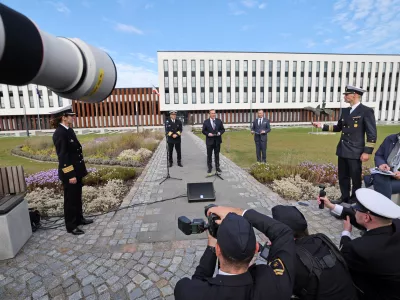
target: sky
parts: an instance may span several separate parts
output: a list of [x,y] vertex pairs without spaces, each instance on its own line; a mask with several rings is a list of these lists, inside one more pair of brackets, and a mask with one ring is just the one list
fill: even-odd
[[215,0],[64,0],[60,1],[34,0],[3,0],[2,2],[33,20],[42,30],[54,35],[78,38],[109,53],[116,64],[118,72],[117,87],[149,87],[158,85],[157,64],[157,51],[169,50],[180,51],[238,51],[328,53],[400,54],[400,0]]

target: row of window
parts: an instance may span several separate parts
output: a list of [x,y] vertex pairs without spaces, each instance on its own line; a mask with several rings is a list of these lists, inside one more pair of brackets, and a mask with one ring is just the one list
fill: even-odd
[[[16,98],[15,95],[12,91],[8,91],[10,109],[11,108],[15,108],[16,106],[16,101],[19,106],[19,108],[23,108],[24,106],[24,99],[23,92],[21,87],[18,87],[18,93]],[[48,106],[50,107],[54,107],[54,101],[58,101],[58,107],[62,107],[63,103],[62,98],[57,95],[50,90],[48,90]],[[35,108],[35,101],[33,95],[34,91],[30,90],[28,90],[29,103],[29,107],[31,108]],[[0,108],[5,108],[5,97],[2,90],[1,92],[0,90]],[[44,103],[43,94],[42,90],[39,90],[40,97],[39,98],[39,106],[40,108],[44,108]]]

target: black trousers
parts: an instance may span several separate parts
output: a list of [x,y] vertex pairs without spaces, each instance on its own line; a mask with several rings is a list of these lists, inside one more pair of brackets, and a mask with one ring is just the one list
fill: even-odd
[[[361,175],[362,177],[362,163],[360,159],[350,159],[346,158],[338,157],[338,173],[339,183],[343,201],[349,203],[351,199],[355,200],[355,191],[361,187],[362,183]],[[350,197],[350,181],[352,184],[352,192]]]
[[79,225],[80,225],[83,218],[82,203],[82,189],[83,185],[82,180],[77,178],[77,184],[71,184],[67,181],[68,182],[63,182],[64,190],[64,213],[65,223],[67,231],[71,231],[75,229]]
[[181,143],[168,143],[168,154],[169,162],[173,162],[173,152],[174,146],[177,153],[177,161],[180,162],[181,162]]
[[212,167],[212,154],[214,150],[214,156],[215,164],[216,168],[219,168],[220,164],[219,162],[220,144],[215,141],[214,142],[212,145],[207,145],[207,165],[210,170]]
[[255,141],[256,150],[257,162],[262,162],[266,163],[266,157],[267,141],[263,141],[260,139],[259,139]]

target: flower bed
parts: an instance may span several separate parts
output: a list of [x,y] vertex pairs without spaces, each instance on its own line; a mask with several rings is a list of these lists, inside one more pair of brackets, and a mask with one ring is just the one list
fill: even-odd
[[[307,161],[295,166],[289,165],[276,165],[257,163],[251,166],[250,170],[250,174],[256,178],[260,182],[269,185],[273,190],[283,197],[290,200],[306,200],[315,199],[318,194],[319,189],[318,185],[323,183],[326,187],[327,195],[333,199],[340,197],[340,191],[338,185],[338,173],[337,166],[333,164],[318,164]],[[369,174],[369,170],[368,167],[363,167],[362,176]]]
[[[88,168],[89,173],[83,180],[84,184],[82,196],[84,213],[105,212],[120,205],[129,188],[129,181],[134,179],[136,175],[135,169],[131,168],[100,168],[102,169]],[[39,210],[43,216],[49,216],[62,215],[64,206],[63,201],[63,188],[61,183],[58,178],[58,169],[52,169],[50,170],[41,172],[31,175],[26,178],[27,188],[28,192],[25,198],[28,202],[29,206]]]
[[[86,163],[100,165],[119,165],[129,167],[133,167],[144,166],[151,157],[153,152],[157,147],[163,136],[161,132],[146,131],[141,133],[126,132],[122,134],[96,138],[82,145],[84,155]],[[25,145],[16,148],[12,150],[13,154],[41,161],[59,162],[58,161],[54,146],[50,137],[43,137],[39,139],[27,139]]]

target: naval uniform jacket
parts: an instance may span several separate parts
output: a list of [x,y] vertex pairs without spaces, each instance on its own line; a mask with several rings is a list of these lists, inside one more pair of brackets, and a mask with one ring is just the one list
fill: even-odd
[[220,300],[229,299],[246,300],[259,299],[288,300],[291,298],[294,281],[295,271],[295,244],[292,230],[286,225],[267,216],[250,209],[244,213],[244,217],[257,229],[266,235],[272,243],[268,257],[269,265],[254,265],[249,268],[247,272],[239,275],[217,275],[212,278],[216,265],[217,258],[214,251],[207,247],[194,274],[191,279],[187,278],[183,278],[177,282],[174,293],[176,300],[211,300],[216,299]]
[[[363,236],[352,240],[347,236],[342,237],[340,243],[341,251],[346,261],[356,287],[361,291],[359,294],[361,300],[400,300],[400,294],[400,219],[395,219],[391,226],[387,226],[366,231]],[[344,209],[342,215],[350,212],[350,209]]]
[[[175,122],[172,121],[170,117],[169,119],[166,120],[165,127],[165,131],[167,135],[167,142],[170,143],[174,144],[181,143],[181,136],[183,129],[182,123],[179,119],[175,119]],[[172,137],[173,134],[177,134],[177,137],[175,138]]]
[[68,180],[75,177],[80,180],[88,174],[83,157],[82,151],[82,147],[77,138],[72,128],[67,129],[60,124],[56,129],[53,135],[53,142],[56,148],[56,152],[59,160],[58,172],[59,178],[64,183],[70,181]]
[[[351,108],[344,108],[337,125],[324,125],[322,129],[323,131],[342,132],[340,141],[337,146],[336,156],[351,159],[359,159],[362,153],[372,154],[376,142],[377,136],[376,123],[373,109],[370,108],[360,103],[350,115]],[[367,137],[367,143],[365,143],[365,133]]]

